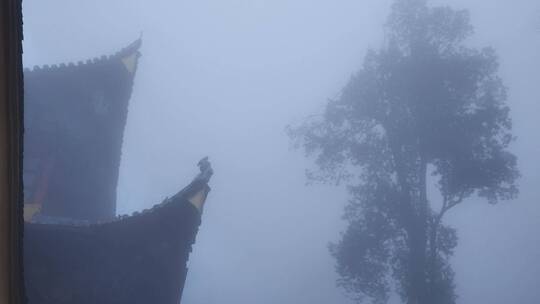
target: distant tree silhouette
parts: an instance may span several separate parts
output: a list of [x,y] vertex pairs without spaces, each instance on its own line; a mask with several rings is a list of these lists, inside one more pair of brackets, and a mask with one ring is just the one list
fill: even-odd
[[[397,291],[404,302],[411,304],[455,303],[454,276],[449,260],[457,243],[456,231],[442,223],[445,213],[474,194],[493,204],[516,196],[518,173],[515,156],[506,150],[513,138],[505,88],[497,75],[498,65],[494,49],[488,48],[479,50],[466,47],[463,42],[473,31],[467,11],[441,7],[432,7],[422,0],[402,0],[395,2],[386,25],[385,46],[377,51],[369,51],[360,70],[352,77],[338,98],[328,102],[324,115],[308,119],[301,125],[287,128],[298,147],[304,147],[307,155],[314,156],[318,169],[308,174],[308,179],[336,182],[345,181],[349,184],[350,200],[344,213],[349,225],[338,243],[330,246],[331,252],[336,259],[340,285],[362,302],[386,303],[392,290]],[[436,180],[441,199],[437,203],[427,199],[428,173]]]

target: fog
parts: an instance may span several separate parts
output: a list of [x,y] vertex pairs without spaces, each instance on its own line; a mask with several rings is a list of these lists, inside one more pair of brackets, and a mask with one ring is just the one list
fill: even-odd
[[[360,68],[367,50],[383,46],[383,25],[390,11],[390,0],[314,0],[148,1],[134,0],[110,1],[24,0],[24,67],[82,60],[112,54],[141,36],[143,42],[125,130],[118,191],[118,214],[127,214],[150,207],[185,186],[197,172],[196,162],[204,156],[209,156],[215,171],[197,239],[190,256],[188,277],[182,303],[354,303],[336,284],[335,262],[327,248],[329,243],[338,241],[346,223],[341,219],[348,195],[344,186],[306,184],[305,170],[314,167],[313,160],[305,157],[302,151],[293,149],[284,127],[302,121],[311,114],[322,114],[327,100],[338,96],[352,74]],[[513,130],[517,138],[511,149],[518,157],[520,195],[517,199],[493,206],[476,199],[449,212],[446,222],[457,229],[459,240],[452,262],[456,275],[458,303],[537,303],[540,299],[537,280],[540,276],[540,166],[539,107],[540,59],[540,3],[536,0],[499,1],[481,0],[439,0],[430,2],[469,10],[475,33],[469,44],[476,46],[493,46],[499,55],[501,77],[508,88]],[[396,297],[391,303],[401,303]]]

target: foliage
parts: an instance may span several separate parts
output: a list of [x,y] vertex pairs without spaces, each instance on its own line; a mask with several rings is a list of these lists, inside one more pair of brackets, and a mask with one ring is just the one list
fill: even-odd
[[[515,156],[506,149],[513,139],[505,86],[497,75],[498,64],[494,50],[489,48],[478,50],[465,46],[465,41],[473,32],[467,12],[446,7],[429,7],[424,0],[402,0],[396,2],[386,25],[386,45],[378,51],[369,51],[360,70],[350,79],[339,98],[329,101],[323,116],[310,119],[299,126],[288,128],[289,134],[310,156],[314,156],[318,169],[309,179],[340,182],[347,178],[351,198],[344,215],[349,224],[339,243],[329,248],[337,261],[337,270],[341,278],[338,283],[361,301],[366,300],[376,303],[385,303],[391,291],[396,290],[407,303],[455,303],[453,275],[449,260],[457,243],[456,231],[442,223],[443,216],[450,209],[475,193],[490,203],[513,198],[517,193],[516,181],[518,174]],[[435,210],[426,195],[428,167],[432,168],[442,199],[440,210]]]

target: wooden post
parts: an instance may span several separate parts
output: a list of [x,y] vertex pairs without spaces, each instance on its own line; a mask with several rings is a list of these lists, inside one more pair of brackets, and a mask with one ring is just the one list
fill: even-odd
[[22,34],[21,0],[5,0],[0,2],[0,304],[8,303],[17,304],[24,302],[24,285],[22,275],[22,232],[23,228],[22,181],[22,145],[23,103]]

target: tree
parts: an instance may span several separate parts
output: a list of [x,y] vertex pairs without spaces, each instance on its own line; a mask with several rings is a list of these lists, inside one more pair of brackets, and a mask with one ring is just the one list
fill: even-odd
[[[304,148],[308,156],[314,156],[318,170],[308,173],[308,179],[338,182],[347,181],[351,200],[344,211],[348,226],[338,243],[330,246],[331,252],[336,259],[340,285],[362,302],[386,303],[392,290],[396,290],[405,303],[416,304],[455,303],[453,273],[449,260],[457,243],[456,231],[443,223],[444,214],[472,196],[484,198],[491,204],[517,196],[516,180],[519,176],[515,156],[507,150],[513,139],[506,92],[501,79],[497,75],[498,65],[495,53],[491,48],[475,49],[466,46],[465,41],[473,32],[467,11],[428,6],[425,0],[402,0],[395,2],[386,25],[386,44],[378,51],[369,51],[360,70],[352,77],[337,99],[329,101],[323,115],[310,118],[300,125],[288,128],[288,132],[297,145]],[[428,180],[436,182],[441,201],[429,201],[427,195]]]

